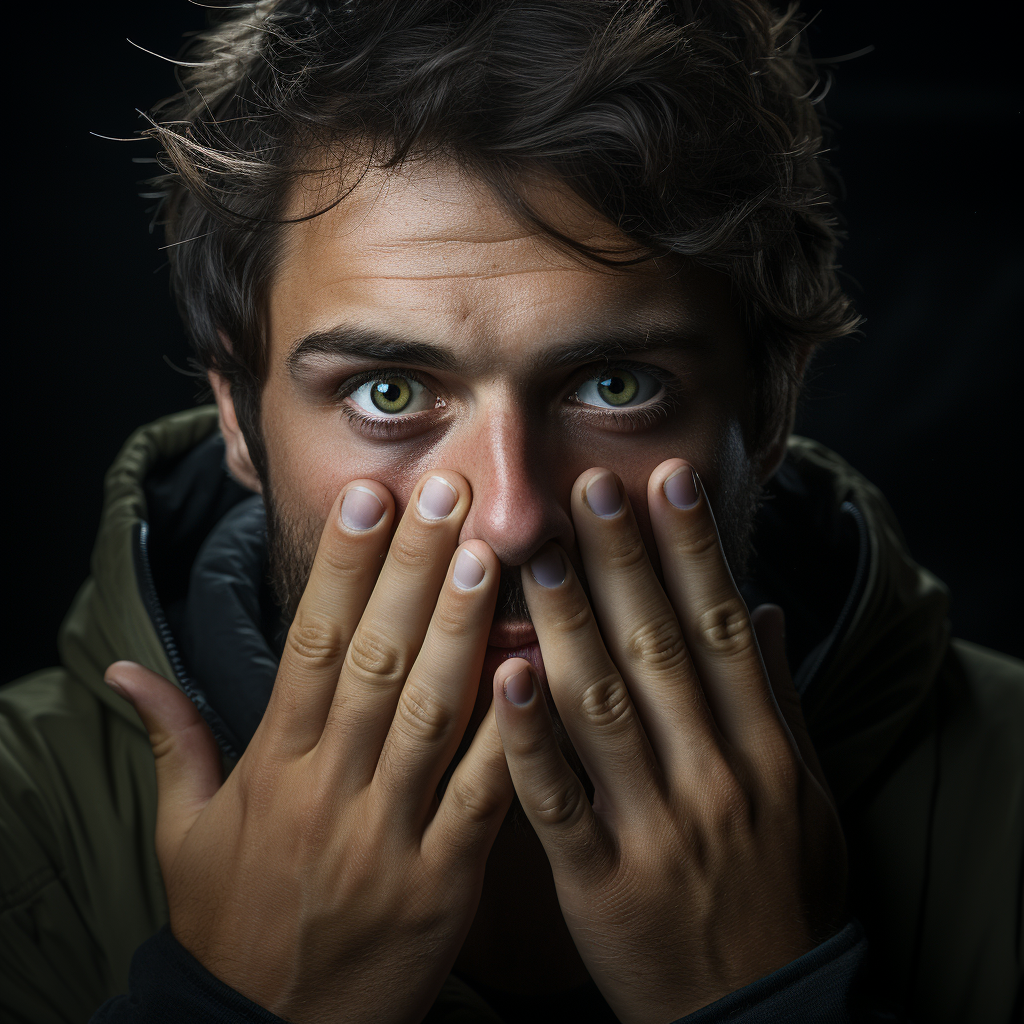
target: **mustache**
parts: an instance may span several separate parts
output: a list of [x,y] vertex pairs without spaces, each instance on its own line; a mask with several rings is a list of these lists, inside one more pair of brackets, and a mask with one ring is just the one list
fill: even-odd
[[526,599],[522,581],[523,567],[502,563],[494,619],[498,621],[521,622],[533,622]]
[[[528,622],[532,624],[533,620],[528,606],[522,581],[522,573],[530,571],[527,565],[511,565],[501,562],[501,571],[494,617],[496,622]],[[572,566],[588,601],[592,600],[590,590],[583,567]]]

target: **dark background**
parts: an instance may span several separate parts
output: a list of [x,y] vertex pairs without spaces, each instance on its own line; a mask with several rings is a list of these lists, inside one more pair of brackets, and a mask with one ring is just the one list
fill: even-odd
[[[844,176],[849,195],[840,206],[850,234],[842,258],[847,287],[867,320],[861,336],[823,351],[815,363],[797,429],[835,448],[883,489],[898,515],[914,556],[952,587],[955,634],[1022,656],[1018,479],[1021,473],[1020,168],[1021,91],[1011,80],[1017,33],[988,5],[983,18],[941,19],[934,4],[824,2],[810,30],[815,55],[827,59],[874,46],[873,53],[835,65],[835,82],[824,106],[836,128],[832,158]],[[147,143],[107,142],[88,134],[128,137],[142,126],[135,112],[174,90],[173,66],[131,48],[125,37],[161,54],[176,54],[185,32],[202,27],[206,12],[185,0],[153,4],[25,5],[6,24],[20,56],[7,52],[6,105],[9,242],[4,444],[8,508],[4,681],[57,661],[55,630],[84,577],[100,512],[103,473],[134,427],[192,403],[196,385],[164,362],[185,366],[188,353],[168,289],[168,270],[137,182],[150,170],[130,158],[151,155]]]

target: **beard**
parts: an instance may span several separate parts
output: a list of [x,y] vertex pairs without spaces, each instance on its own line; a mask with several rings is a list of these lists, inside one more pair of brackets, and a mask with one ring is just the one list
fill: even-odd
[[[286,501],[278,499],[265,478],[263,485],[268,541],[268,572],[285,630],[290,625],[307,585],[323,528],[323,522],[290,508]],[[726,560],[738,585],[745,579],[753,552],[754,524],[763,489],[746,458],[741,458],[721,466],[721,485],[714,507],[715,519]],[[494,620],[498,622],[532,622],[521,579],[521,567],[502,563]],[[594,788],[547,688],[545,694],[558,746],[570,767],[581,780],[589,798],[593,800]],[[468,749],[475,725],[465,735],[438,788],[438,797],[442,796],[455,768]],[[510,813],[510,822],[515,827],[526,826],[524,813],[516,798]],[[574,567],[589,601],[591,595],[583,567]],[[481,678],[480,685],[489,687],[492,680]]]

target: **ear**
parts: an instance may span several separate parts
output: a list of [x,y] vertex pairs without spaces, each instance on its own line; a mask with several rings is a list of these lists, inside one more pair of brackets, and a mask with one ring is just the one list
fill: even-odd
[[207,375],[218,407],[220,429],[225,442],[227,468],[232,477],[244,486],[257,493],[262,493],[261,482],[251,460],[245,439],[239,426],[229,383],[226,378],[212,368]]

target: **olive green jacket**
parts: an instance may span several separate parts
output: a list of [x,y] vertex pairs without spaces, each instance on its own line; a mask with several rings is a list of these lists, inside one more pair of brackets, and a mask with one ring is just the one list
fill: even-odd
[[[919,1021],[1008,1022],[1022,975],[1022,854],[1024,837],[1024,664],[947,636],[947,596],[941,584],[912,562],[882,495],[835,455],[813,442],[794,437],[789,458],[860,511],[865,533],[864,579],[824,669],[802,695],[808,724],[842,813],[851,859],[851,911],[860,919],[895,995]],[[139,430],[129,439],[107,476],[103,517],[92,560],[92,575],[81,588],[60,631],[61,666],[35,673],[0,690],[0,1018],[37,1023],[86,1021],[103,1000],[125,990],[132,951],[167,921],[166,901],[153,844],[156,804],[155,770],[146,734],[133,710],[102,683],[103,670],[116,659],[135,660],[173,681],[177,676],[158,628],[141,594],[135,547],[147,510],[142,482],[152,467],[178,458],[216,430],[216,410],[206,407],[166,418]]]

